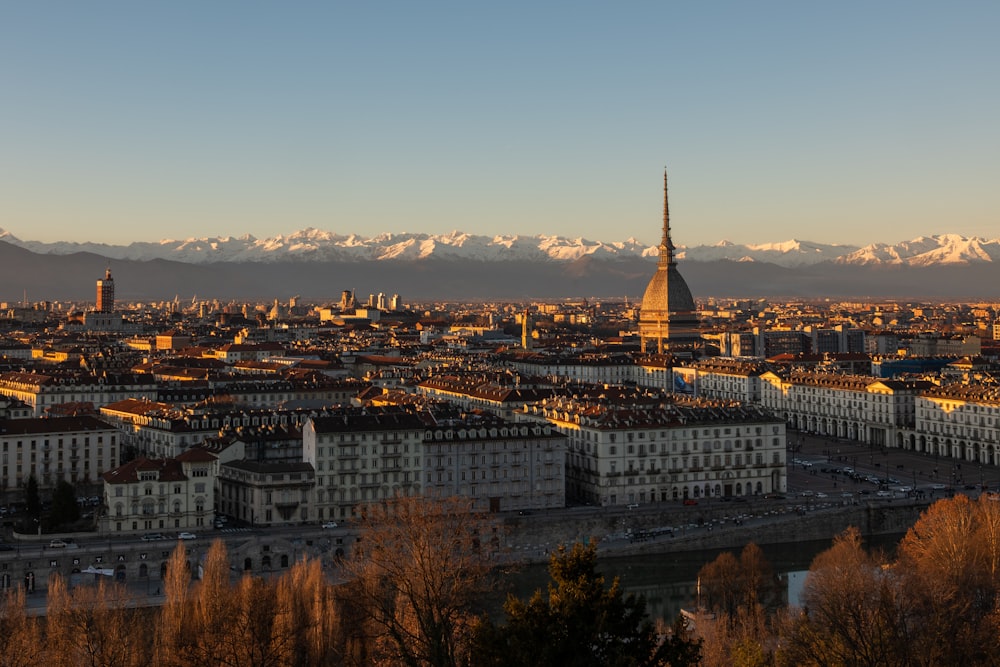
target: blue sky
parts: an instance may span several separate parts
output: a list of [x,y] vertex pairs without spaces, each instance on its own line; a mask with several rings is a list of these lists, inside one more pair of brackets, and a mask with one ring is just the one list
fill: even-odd
[[662,169],[669,168],[674,241],[681,245],[776,242],[794,238],[855,245],[903,240],[937,232],[1000,237],[1000,3],[994,2],[522,2],[260,2],[246,1],[92,2],[42,0],[0,3],[0,226],[22,239],[115,242],[245,234],[267,237],[313,227],[345,234],[400,232],[560,235],[610,241],[632,237],[655,245],[660,235]]

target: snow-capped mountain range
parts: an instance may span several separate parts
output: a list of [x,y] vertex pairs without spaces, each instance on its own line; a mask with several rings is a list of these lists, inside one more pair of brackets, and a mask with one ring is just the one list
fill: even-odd
[[[358,261],[448,259],[474,261],[543,261],[566,262],[589,257],[604,259],[656,258],[658,249],[631,238],[616,243],[555,236],[488,236],[454,232],[442,235],[412,233],[382,234],[368,238],[308,228],[291,234],[259,239],[252,236],[195,238],[115,245],[91,243],[23,241],[0,228],[0,240],[36,253],[59,255],[87,252],[118,260],[146,260],[163,259],[192,264],[301,261],[306,262],[329,261],[354,262]],[[918,267],[1000,262],[1000,240],[945,234],[917,238],[891,245],[878,243],[863,247],[825,244],[794,240],[781,243],[742,245],[724,241],[708,246],[678,247],[675,256],[680,260],[704,262],[722,260],[768,263],[786,267],[802,267],[826,262],[855,265],[901,265]]]

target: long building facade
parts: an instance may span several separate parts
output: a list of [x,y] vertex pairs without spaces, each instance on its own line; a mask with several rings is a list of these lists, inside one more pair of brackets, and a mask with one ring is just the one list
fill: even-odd
[[792,428],[865,443],[875,446],[898,446],[901,435],[917,428],[916,413],[916,399],[921,392],[934,387],[933,383],[925,380],[887,380],[866,376],[801,371],[784,374],[768,371],[761,376],[761,406],[782,417]]
[[525,408],[522,418],[549,422],[568,438],[567,495],[574,500],[607,506],[626,505],[700,498],[746,496],[780,492],[787,488],[786,465],[786,429],[784,421],[757,408],[719,403],[683,404],[667,401],[656,404],[610,404],[606,401],[559,398]]
[[932,387],[922,392],[915,398],[915,422],[913,430],[901,430],[895,444],[899,447],[989,466],[1000,466],[1000,388],[955,384],[941,387]]
[[471,499],[478,510],[491,511],[561,507],[565,504],[565,438],[546,426],[511,423],[498,418],[437,421],[428,413],[396,408],[366,408],[310,419],[303,428],[303,460],[315,469],[315,520],[342,520],[352,516],[357,505],[409,495],[459,496]]

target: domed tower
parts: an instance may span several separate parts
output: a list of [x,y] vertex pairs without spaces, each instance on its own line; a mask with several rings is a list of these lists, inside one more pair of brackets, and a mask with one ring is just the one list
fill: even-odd
[[647,286],[640,309],[639,330],[642,351],[662,353],[669,351],[691,353],[700,343],[699,322],[691,291],[678,270],[673,256],[674,246],[670,237],[669,212],[667,189],[667,174],[664,170],[664,197],[662,238],[659,248],[659,258],[656,272]]

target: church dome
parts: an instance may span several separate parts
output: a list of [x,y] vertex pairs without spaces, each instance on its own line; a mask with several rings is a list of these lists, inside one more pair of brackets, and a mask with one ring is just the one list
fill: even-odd
[[641,307],[641,318],[645,320],[665,318],[670,312],[689,312],[695,310],[695,304],[690,289],[673,262],[665,266],[660,264],[648,285],[643,297]]

